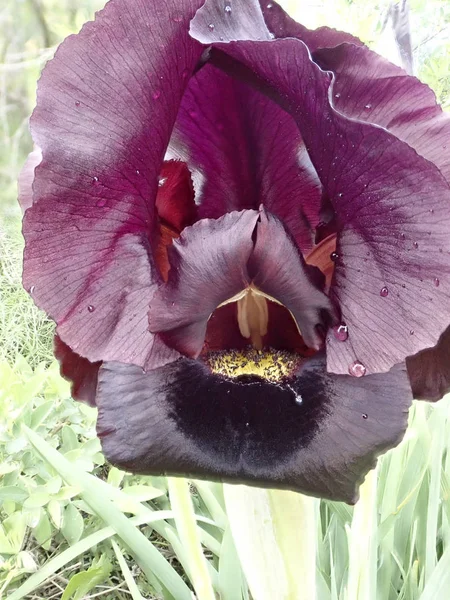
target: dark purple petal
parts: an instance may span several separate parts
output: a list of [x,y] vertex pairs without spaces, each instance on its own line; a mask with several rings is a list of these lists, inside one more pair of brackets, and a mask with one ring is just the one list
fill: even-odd
[[92,363],[74,352],[56,335],[54,341],[54,353],[60,364],[60,371],[62,376],[70,381],[72,397],[78,400],[84,401],[93,406],[97,405],[95,401],[98,378],[98,373],[101,365],[101,361]]
[[[435,166],[425,160],[406,144],[381,128],[346,118],[332,108],[328,95],[331,78],[311,61],[306,47],[299,40],[287,39],[268,42],[234,42],[218,45],[214,58],[222,67],[245,77],[261,89],[265,88],[282,103],[296,119],[312,161],[335,211],[339,233],[337,251],[341,258],[336,263],[331,293],[340,307],[349,332],[348,339],[344,344],[331,335],[327,344],[328,367],[332,372],[345,373],[355,361],[361,362],[368,373],[388,370],[407,356],[434,345],[442,332],[442,323],[450,322],[450,265],[448,260],[450,237],[449,187]],[[195,18],[190,31],[196,32]]]
[[42,159],[42,153],[40,149],[36,147],[28,156],[24,165],[19,175],[18,182],[18,200],[23,213],[32,206],[33,200],[33,192],[32,187],[34,179],[36,167],[39,165]]
[[282,223],[273,216],[262,210],[258,226],[255,247],[249,263],[249,271],[253,284],[261,291],[282,303],[292,314],[308,347],[318,350],[323,344],[323,338],[320,334],[319,327],[325,332],[329,325],[335,322],[334,310],[329,299],[316,285],[300,252],[287,235]]
[[[320,48],[332,48],[344,42],[351,43],[355,45],[363,45],[362,41],[350,34],[326,27],[321,27],[315,30],[311,30],[293,20],[276,2],[267,2],[267,0],[259,0],[263,12],[266,25],[272,34],[277,38],[281,38],[293,37],[302,40],[312,52]],[[245,39],[243,36],[236,39]]]
[[407,358],[406,363],[414,398],[422,400],[436,401],[441,399],[444,395],[450,392],[450,327],[443,333],[435,347],[423,350],[414,356]]
[[59,335],[75,351],[92,361],[114,359],[148,366],[165,363],[178,355],[166,348],[148,332],[147,307],[159,277],[154,267],[150,239],[154,239],[156,225],[155,204],[159,173],[183,92],[203,50],[188,34],[189,21],[202,0],[183,0],[158,3],[133,0],[112,0],[98,15],[95,22],[86,24],[78,35],[69,37],[59,48],[54,59],[47,64],[39,84],[38,103],[31,122],[33,138],[43,151],[43,160],[36,172],[33,207],[27,211],[24,222],[25,250],[24,283],[27,290],[33,288],[35,302],[57,322]]
[[430,88],[414,77],[409,76],[401,69],[365,47],[357,47],[345,44],[331,50],[320,50],[314,54],[314,60],[324,69],[331,70],[335,76],[333,87],[333,102],[337,110],[349,117],[379,125],[389,130],[397,137],[405,141],[421,155],[438,166],[445,178],[450,182],[450,154],[448,150],[450,135],[450,118],[436,102],[435,94]]
[[198,191],[197,200],[201,217],[216,218],[232,210],[257,209],[261,205],[281,219],[303,251],[311,250],[313,240],[312,230],[318,225],[321,196],[321,185],[312,166],[295,122],[292,117],[272,101],[247,85],[232,78],[211,65],[206,65],[191,79],[181,105],[170,146],[171,152],[187,161],[192,171],[200,173],[202,183]]
[[369,469],[374,467],[377,455],[396,445],[404,435],[411,398],[410,386],[405,370],[397,368],[386,374],[372,375],[362,379],[326,374],[324,358],[317,357],[305,364],[288,384],[272,384],[254,376],[243,376],[233,380],[214,375],[199,361],[184,359],[147,373],[134,366],[111,363],[104,364],[100,370],[97,403],[99,407],[97,429],[107,459],[122,469],[153,475],[179,475],[289,489],[336,500],[355,502],[358,497],[357,489]]
[[228,213],[216,220],[204,219],[185,229],[169,250],[169,257],[171,265],[168,282],[156,292],[150,304],[149,317],[150,332],[158,333],[167,345],[188,356],[197,357],[201,352],[205,338],[208,319],[219,305],[233,298],[251,285],[284,305],[292,314],[296,320],[304,340],[309,347],[319,349],[323,343],[317,327],[325,329],[334,319],[332,306],[328,298],[319,288],[298,250],[279,220],[264,211],[247,211]]
[[163,338],[168,345],[189,356],[198,356],[203,345],[208,318],[219,305],[234,296],[248,286],[247,263],[253,249],[252,235],[259,217],[256,211],[231,212],[216,220],[204,219],[185,229],[169,250],[170,269],[168,283],[158,290],[151,301],[149,313],[149,325],[152,332],[164,332]]

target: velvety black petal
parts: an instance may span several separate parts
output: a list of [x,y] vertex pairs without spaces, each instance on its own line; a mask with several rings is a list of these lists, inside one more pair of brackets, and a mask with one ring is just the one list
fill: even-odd
[[212,65],[206,64],[190,81],[180,108],[170,146],[171,152],[187,161],[192,171],[200,173],[202,182],[197,195],[200,217],[217,218],[226,212],[245,209],[258,209],[260,204],[281,219],[303,252],[309,251],[313,243],[313,230],[318,225],[321,196],[321,185],[310,161],[295,121],[289,114],[268,98],[247,85],[230,77]]
[[[420,156],[406,144],[382,128],[347,118],[335,110],[330,101],[329,92],[331,77],[315,65],[303,43],[293,38],[266,42],[234,42],[218,44],[213,60],[223,68],[267,91],[281,103],[296,119],[312,161],[335,211],[338,230],[337,259],[331,291],[341,309],[349,334],[345,344],[331,335],[327,343],[328,368],[333,372],[346,373],[355,361],[363,362],[368,373],[386,371],[409,356],[437,342],[444,324],[450,322],[450,265],[447,257],[450,252],[449,187],[437,168]],[[196,36],[197,26],[195,18],[191,24],[191,32]]]
[[450,326],[445,331],[440,338],[436,346],[422,351],[406,360],[407,369],[411,384],[414,398],[422,400],[436,401],[441,399],[444,395],[450,392]]
[[95,400],[99,369],[102,363],[100,361],[93,363],[89,361],[85,358],[77,354],[56,335],[54,341],[54,353],[60,364],[60,371],[62,376],[71,382],[71,389],[72,397],[78,400],[84,401],[94,407],[96,403]]
[[167,344],[188,356],[198,356],[203,345],[208,318],[218,306],[243,290],[248,284],[247,263],[253,249],[252,235],[259,216],[257,211],[230,212],[219,219],[202,219],[191,227],[187,227],[169,250],[169,258],[171,267],[167,284],[160,287],[150,303],[149,322],[150,331],[160,333]]
[[412,395],[405,369],[395,368],[389,373],[358,378],[326,374],[325,358],[317,356],[303,365],[293,379],[275,385],[254,376],[245,376],[232,380],[213,375],[201,361],[181,359],[171,365],[145,373],[138,367],[107,362],[100,370],[97,401],[99,409],[97,428],[106,458],[119,467],[136,473],[179,475],[289,489],[336,500],[355,502],[358,496],[357,489],[368,470],[375,466],[376,455],[396,445],[404,434]]
[[137,0],[112,0],[98,15],[95,22],[86,24],[78,35],[68,37],[45,68],[38,87],[37,107],[31,121],[33,138],[43,152],[43,161],[36,170],[33,205],[26,213],[24,224],[25,240],[24,287],[33,290],[33,299],[57,322],[59,335],[76,352],[94,362],[101,359],[119,360],[147,366],[163,364],[177,356],[149,334],[147,319],[148,303],[160,278],[153,259],[152,245],[157,227],[155,204],[159,174],[183,92],[204,49],[188,35],[189,22],[202,0],[170,0],[160,3]]
[[278,300],[290,311],[299,327],[302,336],[307,346],[319,350],[323,343],[323,338],[320,334],[320,328],[323,334],[336,319],[332,305],[329,299],[315,283],[301,254],[288,236],[281,222],[272,215],[262,211],[258,225],[255,247],[249,263],[249,271],[253,284],[260,290],[269,296]]

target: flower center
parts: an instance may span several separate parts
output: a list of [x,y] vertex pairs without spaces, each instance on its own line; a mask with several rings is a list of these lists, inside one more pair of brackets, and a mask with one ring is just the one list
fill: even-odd
[[299,355],[286,351],[269,348],[263,351],[250,347],[241,350],[219,351],[209,352],[203,356],[203,360],[207,363],[212,372],[230,378],[235,378],[247,375],[254,375],[275,383],[291,376],[299,366],[302,360]]

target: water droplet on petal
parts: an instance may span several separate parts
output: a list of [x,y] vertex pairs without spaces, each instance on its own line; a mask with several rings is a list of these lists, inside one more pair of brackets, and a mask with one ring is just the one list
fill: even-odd
[[92,179],[92,184],[94,185],[98,185],[99,183],[99,178],[96,176],[95,175]]
[[340,257],[338,253],[334,251],[330,254],[330,258],[332,262],[336,262]]
[[155,90],[152,95],[152,97],[154,100],[158,100],[159,99],[161,95],[161,91],[159,90]]
[[361,377],[365,375],[366,373],[366,368],[361,362],[357,361],[354,361],[349,367],[349,374],[352,376],[357,377]]
[[107,199],[105,198],[101,198],[97,201],[96,206],[99,207],[104,207],[107,203]]
[[95,308],[93,305],[88,305],[88,307],[87,308],[90,313],[94,312]]
[[409,335],[414,335],[414,333],[415,333],[413,329],[411,329],[409,333],[411,334]]
[[228,2],[226,2],[224,7],[225,13],[230,14],[232,12],[232,8],[230,3]]
[[158,186],[161,187],[166,183],[167,179],[167,177],[159,177],[158,182]]
[[301,395],[297,394],[295,394],[295,403],[299,405],[301,405],[303,403],[303,399]]
[[366,420],[368,417],[367,413],[363,413],[362,416],[362,418]]
[[75,101],[75,106],[78,107],[80,106],[80,101],[78,100]]
[[338,99],[342,96],[341,95],[340,93],[336,93],[335,96],[336,99]]
[[273,8],[273,3],[268,3],[266,7],[266,8],[270,10],[271,9]]
[[333,332],[335,337],[338,341],[345,342],[348,338],[348,327],[345,323],[341,323],[333,328]]
[[32,285],[29,290],[29,294],[32,295],[33,295],[33,294],[35,290],[35,285]]
[[208,25],[208,29],[212,32],[214,31],[215,27],[216,26],[212,23],[211,23]]
[[440,283],[439,277],[438,279],[436,276],[433,280],[433,282],[435,286],[435,287],[439,287]]
[[246,422],[245,426],[246,424],[246,427],[249,427],[249,422]]
[[140,170],[136,170],[136,174],[139,175],[140,175]]
[[274,35],[271,31],[269,34],[270,39],[275,39],[275,33]]
[[372,107],[372,105],[370,104],[366,104],[364,108],[367,110],[370,110]]
[[419,245],[418,242],[414,242],[413,245],[415,249],[418,249]]
[[380,291],[380,296],[383,297],[387,297],[389,293],[389,291],[387,287],[382,287]]

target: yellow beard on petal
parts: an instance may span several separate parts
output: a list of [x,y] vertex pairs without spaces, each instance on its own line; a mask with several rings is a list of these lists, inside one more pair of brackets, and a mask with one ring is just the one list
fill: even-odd
[[249,347],[243,350],[217,351],[209,352],[202,357],[213,373],[221,375],[230,378],[235,378],[244,375],[251,375],[258,376],[272,382],[279,382],[288,377],[292,376],[299,366],[302,361],[300,356],[289,352],[272,349],[259,350]]

